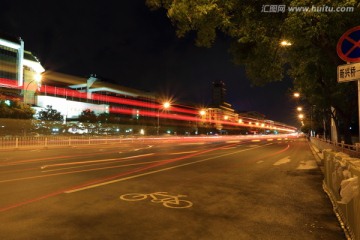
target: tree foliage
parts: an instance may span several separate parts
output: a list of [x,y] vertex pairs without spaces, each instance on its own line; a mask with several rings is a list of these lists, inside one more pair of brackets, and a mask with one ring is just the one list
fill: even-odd
[[[147,5],[152,9],[166,8],[167,15],[175,27],[177,35],[181,37],[192,32],[196,32],[195,44],[199,46],[211,47],[219,34],[225,35],[231,38],[230,51],[236,64],[244,65],[248,77],[254,85],[262,85],[289,77],[293,79],[295,89],[299,91],[309,104],[331,114],[329,110],[331,106],[335,108],[338,120],[345,126],[349,123],[356,110],[356,87],[354,82],[338,84],[336,69],[339,64],[344,64],[336,54],[336,44],[343,33],[350,28],[359,25],[360,13],[360,4],[353,0],[338,0],[334,1],[322,0],[311,1],[303,0],[288,0],[276,1],[273,6],[285,5],[285,12],[275,12],[263,11],[265,6],[269,6],[269,1],[209,0],[146,0]],[[333,12],[319,11],[289,11],[290,7],[318,7],[327,6],[333,9]],[[337,7],[353,7],[354,11],[346,12],[336,12]],[[279,43],[283,40],[289,40],[293,45],[283,48]]]
[[23,103],[18,100],[6,100],[4,97],[0,98],[0,118],[4,118],[25,119],[30,119],[32,118],[35,111],[28,105]]
[[48,121],[62,121],[63,119],[63,117],[60,112],[59,112],[55,109],[51,108],[53,107],[49,105],[47,105],[47,107],[39,112],[39,120]]
[[84,109],[86,110],[83,110],[79,117],[79,120],[80,122],[95,123],[98,121],[98,117],[97,116],[94,112],[89,109]]

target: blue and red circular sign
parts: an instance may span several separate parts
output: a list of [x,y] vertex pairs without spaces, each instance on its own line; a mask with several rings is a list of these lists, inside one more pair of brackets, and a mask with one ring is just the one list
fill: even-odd
[[359,26],[352,28],[345,32],[341,37],[338,42],[337,47],[337,53],[339,57],[343,60],[347,62],[360,62],[360,26]]

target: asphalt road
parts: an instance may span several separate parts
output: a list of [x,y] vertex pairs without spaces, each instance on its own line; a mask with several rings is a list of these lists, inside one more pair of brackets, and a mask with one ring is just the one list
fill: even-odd
[[333,211],[331,203],[322,189],[323,176],[305,139],[280,138],[256,139],[218,138],[210,141],[199,138],[191,141],[185,140],[160,141],[153,143],[144,141],[125,144],[49,149],[37,149],[8,152],[0,152],[0,239],[180,239],[317,239],[346,239]]

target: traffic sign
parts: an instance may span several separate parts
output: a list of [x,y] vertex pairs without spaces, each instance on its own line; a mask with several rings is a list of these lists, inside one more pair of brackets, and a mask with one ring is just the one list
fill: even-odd
[[360,61],[359,63],[347,64],[343,65],[339,65],[337,68],[337,80],[340,84],[340,82],[345,82],[357,80],[360,80]]
[[337,47],[337,53],[339,57],[343,60],[347,62],[360,62],[360,26],[359,26],[352,28],[345,32],[341,37],[338,42]]

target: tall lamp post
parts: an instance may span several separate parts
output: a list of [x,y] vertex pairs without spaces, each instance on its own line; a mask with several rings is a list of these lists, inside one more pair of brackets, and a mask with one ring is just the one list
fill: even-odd
[[[200,119],[203,119],[203,117],[206,113],[207,112],[203,109],[202,108],[199,112]],[[197,119],[195,122],[196,122],[196,134],[199,134],[198,123]]]
[[157,135],[159,135],[160,123],[160,116],[159,118],[160,113],[160,109],[166,109],[170,108],[171,105],[170,102],[167,101],[162,104],[162,108],[159,107],[157,115]]

